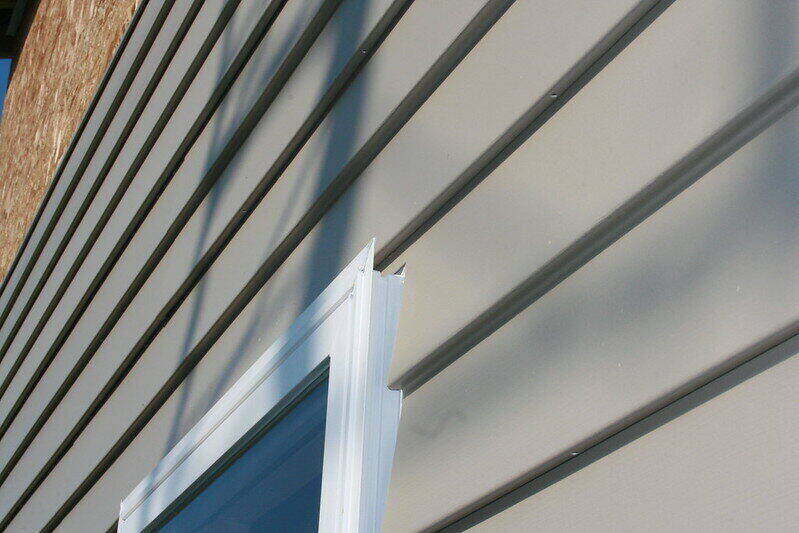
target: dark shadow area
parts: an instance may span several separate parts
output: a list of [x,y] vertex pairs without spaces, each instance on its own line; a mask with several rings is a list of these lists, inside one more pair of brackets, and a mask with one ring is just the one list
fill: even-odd
[[[201,230],[197,237],[193,255],[192,265],[198,264],[205,254],[212,237],[210,233],[214,221],[217,217],[217,207],[222,200],[232,179],[246,179],[246,176],[239,176],[223,173],[199,208],[203,211]],[[247,110],[242,108],[242,103],[226,100],[217,112],[221,114],[219,122],[220,126],[213,130],[212,146],[205,164],[206,169],[212,168],[216,160],[214,156],[221,151],[233,132],[233,126],[239,126],[237,121],[228,124],[226,117],[244,116]],[[185,333],[180,353],[188,355],[196,342],[200,317],[205,301],[207,279],[203,276],[195,287],[196,296],[192,302],[188,327]],[[302,17],[298,16],[291,29],[282,42],[273,44],[270,48],[277,51],[271,57],[272,64],[267,67],[265,71],[271,73],[276,71],[279,63],[286,55],[291,45],[305,28],[301,25]],[[191,394],[191,385],[194,375],[190,373],[184,381],[185,385],[181,387],[178,414],[179,418],[187,409],[187,403]],[[174,421],[164,452],[165,455],[182,436],[181,418]],[[254,91],[259,89],[268,83],[269,79],[253,79],[251,75],[242,78],[240,83]],[[236,53],[234,44],[230,42],[235,36],[229,32],[222,44],[224,50],[231,50],[224,55]],[[248,63],[268,61],[270,56],[256,54]],[[263,6],[255,6],[253,16],[257,16]]]

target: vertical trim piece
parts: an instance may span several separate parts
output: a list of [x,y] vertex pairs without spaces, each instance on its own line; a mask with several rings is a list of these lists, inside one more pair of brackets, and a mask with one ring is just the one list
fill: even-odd
[[205,479],[218,473],[251,442],[297,401],[298,396],[326,372],[329,382],[325,430],[319,530],[332,532],[377,531],[382,517],[388,485],[401,403],[401,392],[388,389],[386,382],[397,328],[403,276],[382,276],[373,270],[374,239],[371,241],[293,324],[236,382],[158,464],[120,505],[118,532],[135,533],[162,525],[177,512],[176,506],[203,489]]

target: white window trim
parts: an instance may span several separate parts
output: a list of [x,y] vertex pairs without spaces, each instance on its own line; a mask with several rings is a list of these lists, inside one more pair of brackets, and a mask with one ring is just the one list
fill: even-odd
[[125,533],[142,531],[214,468],[252,439],[253,435],[290,406],[301,392],[327,371],[329,382],[325,433],[319,530],[325,532],[379,532],[384,513],[401,405],[401,392],[387,388],[387,378],[396,332],[404,274],[384,276],[373,270],[374,239],[335,279],[324,291],[175,446],[121,503],[118,530]]

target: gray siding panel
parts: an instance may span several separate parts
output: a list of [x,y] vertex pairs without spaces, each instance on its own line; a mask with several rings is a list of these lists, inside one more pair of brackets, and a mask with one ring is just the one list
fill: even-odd
[[7,281],[4,281],[4,289],[0,297],[0,306],[5,314],[9,313],[30,272],[34,266],[40,247],[45,244],[48,227],[59,218],[61,204],[67,202],[70,196],[69,191],[75,174],[84,158],[91,155],[91,149],[97,135],[110,111],[115,108],[127,94],[127,88],[135,75],[142,45],[153,32],[158,33],[157,20],[161,6],[156,2],[147,2],[138,21],[107,82],[99,99],[66,162],[62,164],[63,170],[44,206],[35,226],[30,233],[28,241]]
[[[697,148],[696,166],[703,164],[701,145],[799,66],[799,42],[789,40],[797,26],[786,3],[781,14],[772,5],[719,1],[674,4],[558,113],[437,224],[388,267],[389,272],[405,262],[419,271],[409,282],[400,328],[408,334],[399,336],[391,380],[399,379],[423,358],[560,254],[569,254],[569,246],[659,177],[668,175],[674,166]],[[775,51],[768,61],[760,61],[762,50]],[[758,35],[762,42],[754,49],[751,36]],[[684,177],[677,173],[668,180],[677,182]],[[770,30],[762,35],[765,22]],[[743,131],[749,124],[736,125]]]
[[[117,209],[40,336],[14,383],[19,390],[28,381],[43,359],[47,350],[55,341],[96,274],[97,269],[111,253],[135,213],[164,169],[193,124],[198,120],[203,107],[211,96],[219,79],[230,65],[237,50],[252,30],[263,8],[262,4],[248,3],[241,6],[220,39],[192,85],[134,180],[123,201]],[[10,439],[0,439],[0,457],[8,458],[22,437],[17,428],[28,429],[82,352],[82,348],[91,340],[92,328],[96,330],[102,322],[102,318],[79,322],[77,334],[69,338],[33,393],[9,431]],[[0,400],[1,412],[6,412],[14,399],[13,394]],[[217,14],[222,2],[209,2],[210,10],[202,13],[209,16]]]
[[[788,2],[549,1],[477,0],[257,0],[205,1],[140,118],[133,109],[150,80],[193,0],[177,1],[124,99],[116,93],[146,33],[137,28],[65,167],[63,178],[81,175],[74,195],[59,183],[0,299],[0,350],[10,348],[0,364],[0,435],[0,525],[13,530],[105,530],[114,524],[120,500],[227,389],[371,237],[377,237],[379,269],[390,272],[408,263],[407,290],[391,381],[407,391],[386,521],[388,532],[426,529],[479,515],[471,511],[558,466],[798,331],[798,285],[791,269],[799,259],[796,143],[799,135],[799,50],[794,36],[799,10]],[[779,371],[784,384],[789,360],[480,525],[492,530],[613,525],[621,507],[648,490],[676,508],[687,504],[636,472],[668,469],[658,448],[679,438],[671,427],[703,443],[714,439],[700,421],[722,421],[734,408],[712,408]],[[609,468],[629,475],[629,491],[605,497],[602,512],[567,500],[607,490]],[[726,479],[740,479],[755,467],[733,444],[718,449],[742,458]],[[106,158],[131,126],[130,136],[112,167]],[[644,511],[619,522],[639,529]],[[153,24],[157,10],[149,5],[140,24]],[[718,500],[692,500],[696,514]],[[101,123],[115,96],[121,108]],[[91,187],[109,170],[91,205]],[[721,511],[706,518],[710,528],[726,515]],[[750,502],[739,516],[756,519]],[[775,433],[767,436],[766,448],[783,438]],[[699,457],[693,466],[724,462]],[[66,211],[53,212],[62,197]]]
[[[475,527],[476,532],[525,531],[790,531],[799,523],[799,508],[796,503],[799,480],[799,454],[794,453],[799,425],[799,389],[795,386],[799,378],[799,344],[795,340],[790,345],[778,348],[788,359],[682,415]],[[698,393],[713,394],[714,383]],[[660,417],[667,416],[677,405],[664,410]]]
[[450,518],[518,480],[534,476],[674,398],[689,385],[736,363],[754,343],[798,327],[799,278],[792,274],[799,255],[799,239],[795,230],[799,192],[795,178],[796,159],[785,148],[799,141],[799,110],[795,110],[520,314],[405,400],[387,519],[388,531],[404,531],[417,528]]

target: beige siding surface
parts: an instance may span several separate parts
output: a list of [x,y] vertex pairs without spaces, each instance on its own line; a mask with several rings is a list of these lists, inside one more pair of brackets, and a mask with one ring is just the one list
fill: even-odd
[[[799,112],[794,111],[753,141],[464,356],[406,400],[395,465],[388,520],[394,531],[402,531],[408,516],[430,516],[427,521],[465,507],[519,479],[535,476],[679,395],[685,387],[747,356],[753,343],[796,327],[799,278],[790,274],[799,256],[799,242],[795,230],[799,192],[793,179],[795,160],[774,160],[773,147],[798,139]],[[437,494],[436,500],[423,497],[429,493]]]
[[760,357],[766,359],[788,359],[757,375],[615,451],[472,529],[479,532],[530,531],[784,531],[794,530],[799,519],[799,508],[795,505],[799,494],[799,457],[795,452],[797,440],[799,389],[795,386],[799,380],[799,344],[795,340]]
[[[798,5],[787,1],[692,1],[334,0],[172,0],[147,4],[80,135],[16,269],[0,293],[0,525],[12,530],[101,531],[113,526],[121,499],[254,361],[370,238],[376,237],[379,269],[389,273],[407,263],[407,289],[390,382],[406,392],[384,530],[418,531],[468,523],[491,529],[639,529],[650,514],[661,527],[684,506],[678,524],[717,529],[732,521],[770,527],[796,524],[796,516],[771,517],[799,490],[799,479],[786,473],[775,486],[785,497],[768,499],[779,463],[766,461],[779,448],[790,454],[790,382],[796,380],[793,357],[731,385],[704,405],[693,404],[644,437],[620,443],[616,451],[568,470],[577,460],[652,419],[653,413],[747,362],[799,330],[797,265],[799,90]],[[559,469],[567,473],[510,507],[501,503]],[[683,478],[690,478],[694,499],[676,490]]]

